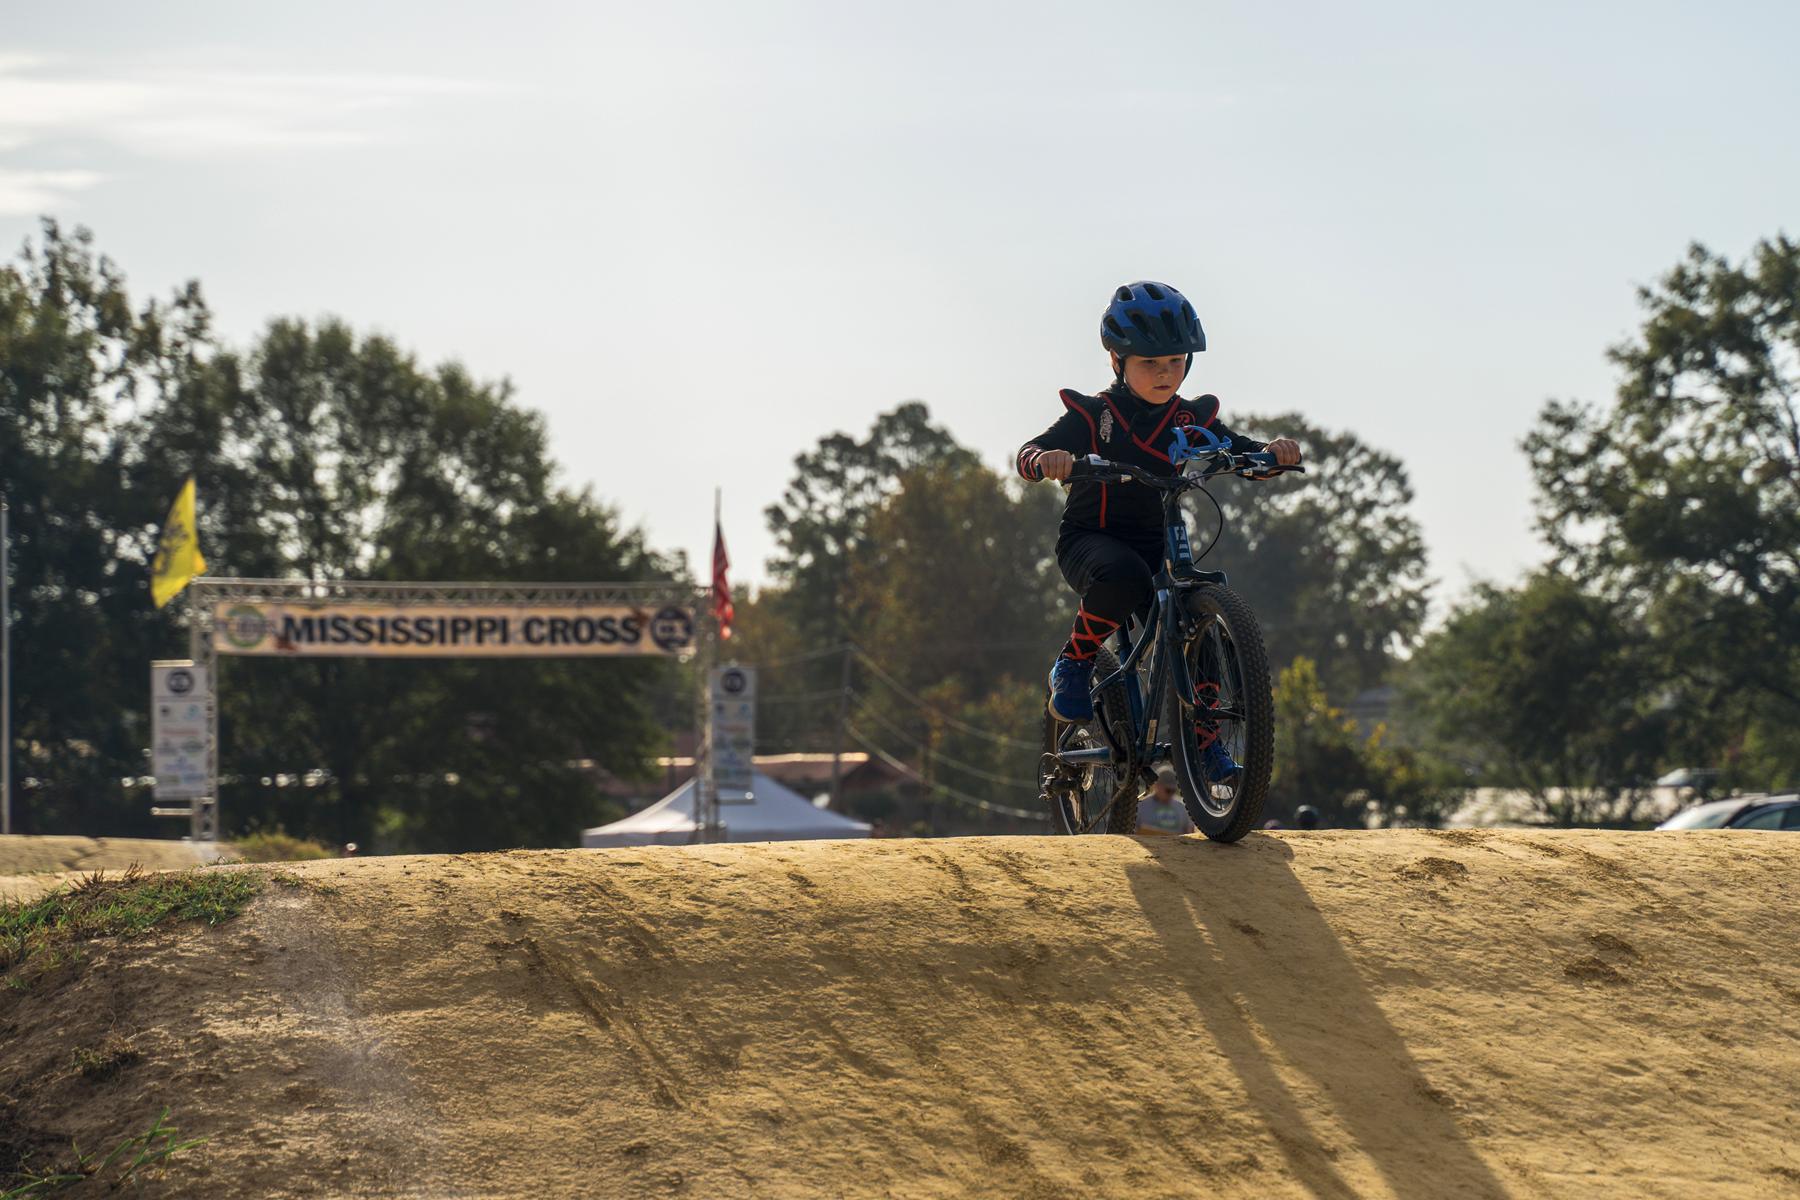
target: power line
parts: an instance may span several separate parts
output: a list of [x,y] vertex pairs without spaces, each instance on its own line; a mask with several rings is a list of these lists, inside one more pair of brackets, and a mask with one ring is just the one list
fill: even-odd
[[815,660],[841,654],[854,648],[846,643],[771,659],[766,659],[743,665],[763,669],[772,669],[800,662]]
[[880,759],[891,768],[901,773],[928,790],[956,802],[984,811],[1021,819],[1047,820],[1047,816],[1040,812],[995,804],[925,779],[912,767],[881,748],[853,725],[847,725],[848,732],[862,744],[868,752]]
[[918,707],[931,713],[945,724],[971,735],[988,739],[998,744],[1024,749],[1039,749],[1037,743],[993,733],[961,720],[943,711],[942,706],[934,704],[912,692],[858,647],[852,645],[851,649],[857,660],[895,691]]
[[791,693],[757,696],[757,705],[777,703],[796,703],[840,698],[841,688],[831,688],[807,692]]
[[942,753],[925,741],[896,724],[874,709],[865,709],[865,713],[872,717],[895,734],[929,752],[934,763],[943,763],[991,782],[1013,787],[1027,787],[1016,778],[995,774]]
[[[1027,649],[1042,648],[1047,644],[1044,639],[1014,640],[1003,641],[992,639],[973,638],[957,640],[933,639],[933,647],[954,650],[964,653],[996,653]],[[835,645],[778,657],[743,663],[742,665],[762,669],[774,669],[834,656],[849,651],[864,652],[853,643],[840,643]]]

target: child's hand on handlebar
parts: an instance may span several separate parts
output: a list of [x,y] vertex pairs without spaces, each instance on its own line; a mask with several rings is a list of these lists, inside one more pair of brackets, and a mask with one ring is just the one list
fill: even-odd
[[1291,438],[1283,437],[1267,444],[1266,451],[1273,454],[1281,466],[1295,466],[1300,464],[1302,460],[1301,450],[1297,442]]
[[1070,452],[1059,450],[1049,450],[1042,453],[1036,462],[1044,479],[1060,482],[1066,480],[1071,472],[1075,459]]

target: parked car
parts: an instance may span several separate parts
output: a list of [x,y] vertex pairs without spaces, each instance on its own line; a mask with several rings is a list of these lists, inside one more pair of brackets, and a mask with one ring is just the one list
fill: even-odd
[[1657,826],[1657,830],[1683,830],[1720,828],[1800,831],[1800,794],[1742,796],[1708,802],[1686,809]]

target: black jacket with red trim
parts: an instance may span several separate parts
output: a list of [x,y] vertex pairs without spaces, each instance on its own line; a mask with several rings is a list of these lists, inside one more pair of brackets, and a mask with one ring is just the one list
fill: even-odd
[[[1163,405],[1146,405],[1120,383],[1093,397],[1064,388],[1060,394],[1066,411],[1048,429],[1022,446],[1015,460],[1020,475],[1029,481],[1043,479],[1037,461],[1044,451],[1063,450],[1079,455],[1094,453],[1109,460],[1133,464],[1160,475],[1174,475],[1178,468],[1170,462],[1168,454],[1177,425],[1201,426],[1231,443],[1234,453],[1262,451],[1267,444],[1232,432],[1218,421],[1219,400],[1209,393],[1194,399],[1177,398]],[[1081,480],[1072,483],[1062,519],[1062,530],[1103,531],[1144,546],[1160,545],[1163,527],[1160,497],[1153,489],[1133,483],[1120,484]]]

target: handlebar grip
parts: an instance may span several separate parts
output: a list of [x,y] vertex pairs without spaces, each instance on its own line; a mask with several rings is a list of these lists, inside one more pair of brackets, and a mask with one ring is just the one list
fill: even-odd
[[1103,474],[1113,474],[1113,464],[1096,454],[1089,454],[1075,457],[1071,465],[1070,477],[1083,476],[1095,476]]
[[1108,460],[1096,454],[1090,454],[1075,459],[1068,478],[1071,482],[1077,479],[1106,480],[1121,482],[1131,481],[1141,473],[1141,468]]
[[[1257,474],[1272,473],[1306,473],[1303,465],[1282,466],[1271,452],[1263,452],[1253,452],[1243,455],[1243,459],[1252,463]],[[1247,468],[1239,473],[1249,476],[1251,469]]]

